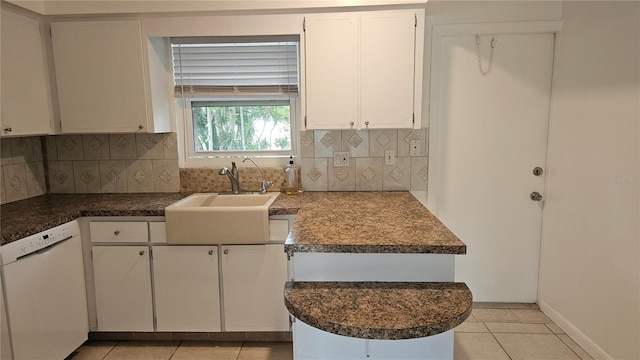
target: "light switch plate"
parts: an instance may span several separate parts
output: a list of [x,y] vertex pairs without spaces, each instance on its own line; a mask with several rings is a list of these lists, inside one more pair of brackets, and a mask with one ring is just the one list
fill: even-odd
[[415,139],[410,141],[410,156],[420,156],[421,140],[419,139]]
[[349,165],[349,152],[334,152],[334,167],[348,167]]
[[384,160],[384,164],[387,165],[395,165],[396,161],[396,157],[395,150],[385,150]]

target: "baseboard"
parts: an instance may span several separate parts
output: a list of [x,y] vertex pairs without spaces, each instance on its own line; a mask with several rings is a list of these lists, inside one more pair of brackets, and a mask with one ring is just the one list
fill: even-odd
[[88,340],[109,341],[228,341],[241,342],[245,341],[258,342],[292,342],[292,335],[291,331],[256,332],[92,332],[88,334]]
[[614,358],[607,353],[575,326],[547,303],[539,299],[538,303],[541,311],[563,330],[566,334],[586,351],[590,355],[595,359],[600,360],[614,360]]
[[503,302],[473,302],[473,308],[476,309],[516,309],[535,310],[539,310],[539,306],[535,303],[525,303]]

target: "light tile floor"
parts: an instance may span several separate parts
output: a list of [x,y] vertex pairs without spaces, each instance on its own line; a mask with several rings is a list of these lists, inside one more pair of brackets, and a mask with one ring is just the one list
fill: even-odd
[[474,308],[470,317],[454,331],[454,354],[455,360],[566,360],[594,360],[555,324],[539,310],[525,309],[480,309]]
[[[454,340],[454,356],[456,360],[593,360],[590,356],[539,310],[523,309],[473,309],[472,314],[466,321],[455,329]],[[292,343],[232,342],[207,342],[185,341],[151,342],[116,341],[91,341],[79,348],[72,360],[147,360],[287,360],[293,359]]]

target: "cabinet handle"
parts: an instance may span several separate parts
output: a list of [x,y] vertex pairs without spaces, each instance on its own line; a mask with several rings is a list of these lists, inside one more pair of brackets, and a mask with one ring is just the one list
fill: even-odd
[[139,252],[139,255],[142,256],[145,254],[145,251],[143,250]]
[[114,235],[117,236],[121,233],[119,232],[121,231],[117,230],[115,232],[114,230]]
[[4,131],[8,133],[12,132],[12,128],[10,127],[6,127],[8,128],[4,128]]
[[229,253],[229,250],[227,249],[226,248],[223,252],[225,255]]
[[209,250],[208,253],[209,255],[213,255],[213,250]]

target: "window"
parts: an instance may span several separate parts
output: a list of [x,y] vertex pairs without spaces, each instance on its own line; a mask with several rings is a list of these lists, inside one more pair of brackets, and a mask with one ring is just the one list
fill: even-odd
[[298,98],[298,66],[299,43],[297,37],[284,36],[267,37],[185,38],[172,38],[175,94],[183,111],[186,143],[186,155],[191,158],[225,156],[270,155],[290,155],[294,153],[296,137],[296,113]]
[[210,101],[200,102],[191,102],[192,120],[195,152],[211,152],[222,151],[226,152],[243,151],[292,151],[291,137],[290,106],[288,100],[274,101],[253,101],[219,102]]

